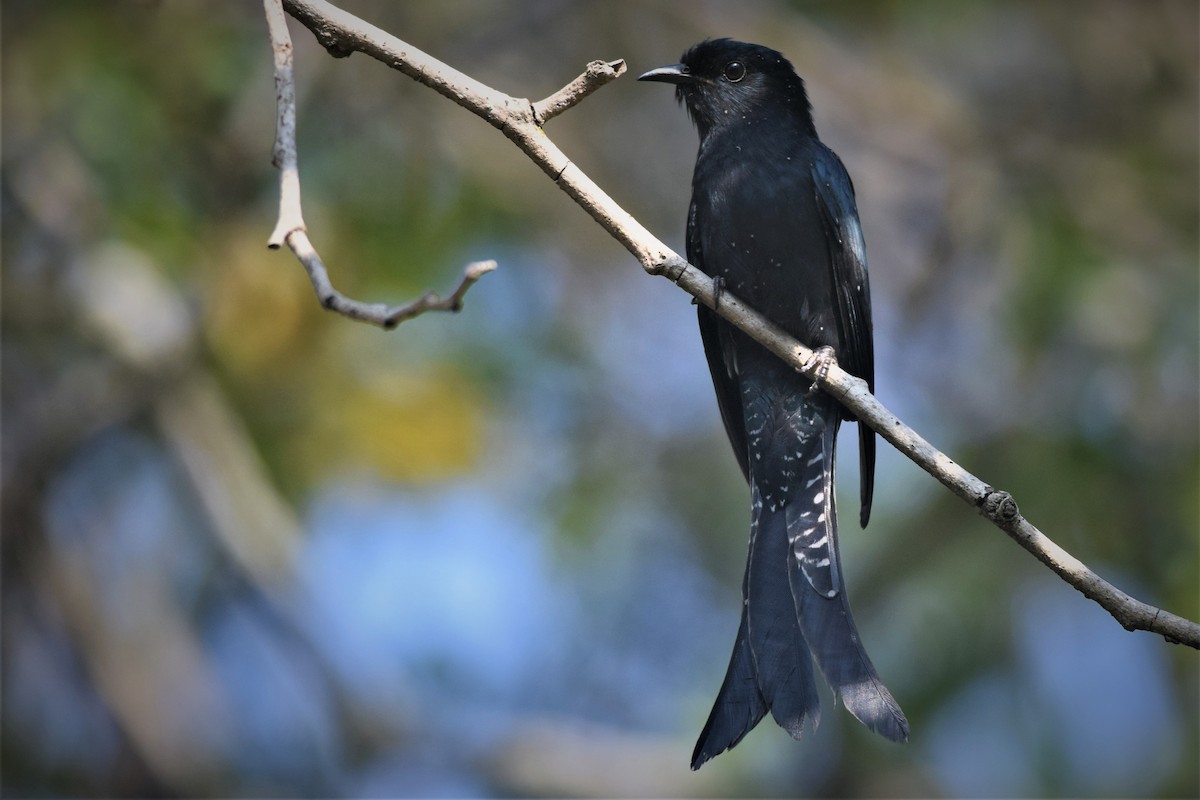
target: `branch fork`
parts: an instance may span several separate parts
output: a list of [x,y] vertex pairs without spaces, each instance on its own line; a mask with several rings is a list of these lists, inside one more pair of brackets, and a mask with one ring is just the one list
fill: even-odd
[[[398,306],[358,301],[345,295],[334,288],[322,259],[309,239],[303,218],[296,141],[296,103],[292,44],[282,3],[278,0],[263,0],[274,59],[277,112],[276,132],[272,162],[280,171],[280,204],[277,222],[268,240],[268,247],[276,250],[287,244],[304,267],[322,307],[353,319],[378,325],[386,330],[394,329],[402,322],[430,311],[459,312],[462,308],[466,292],[481,278],[498,267],[494,260],[473,262],[466,266],[462,277],[450,296],[444,299],[431,290],[415,300]],[[342,57],[350,55],[354,48],[342,48],[337,34],[313,32],[332,55]]]

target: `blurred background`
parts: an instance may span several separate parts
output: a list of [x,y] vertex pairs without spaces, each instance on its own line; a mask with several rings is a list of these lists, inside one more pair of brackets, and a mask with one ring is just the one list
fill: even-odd
[[[899,747],[872,736],[825,697],[821,727],[799,744],[768,722],[697,774],[688,770],[690,751],[723,676],[738,620],[749,495],[721,430],[688,296],[640,267],[494,129],[438,96],[364,56],[333,60],[295,23],[301,171],[308,228],[338,287],[363,300],[402,302],[429,288],[448,292],[469,260],[495,257],[501,266],[472,289],[461,315],[427,315],[388,333],[322,312],[296,259],[264,247],[277,210],[271,56],[259,3],[5,1],[3,12],[2,596],[3,792],[6,796],[1197,796],[1198,653],[1120,626],[884,444],[872,526],[842,530],[850,593],[868,650],[912,722],[912,742]],[[668,88],[632,80],[703,37],[729,35],[782,49],[808,81],[818,129],[853,174],[871,262],[881,400],[967,468],[1016,496],[1023,512],[1061,545],[1137,598],[1195,619],[1200,612],[1198,9],[1194,2],[512,2],[343,2],[344,7],[500,90],[538,100],[577,75],[590,59],[626,58],[631,72],[547,127],[568,155],[665,242],[680,249],[696,136]],[[857,476],[843,468],[843,510],[856,508]]]

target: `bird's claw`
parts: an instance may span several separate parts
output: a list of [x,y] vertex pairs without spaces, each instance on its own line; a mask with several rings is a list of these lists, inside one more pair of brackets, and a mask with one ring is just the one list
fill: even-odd
[[[713,303],[712,307],[714,311],[718,310],[722,296],[724,291],[725,281],[724,277],[719,275],[712,278],[713,296]],[[697,297],[693,296],[691,300],[691,305],[698,305],[699,301]]]
[[810,357],[802,365],[802,370],[806,373],[815,369],[814,380],[808,390],[810,394],[817,391],[825,380],[831,367],[837,364],[835,352],[831,346],[825,345],[815,349]]

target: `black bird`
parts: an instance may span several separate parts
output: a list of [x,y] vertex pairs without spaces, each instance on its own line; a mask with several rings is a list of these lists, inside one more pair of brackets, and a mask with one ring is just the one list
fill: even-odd
[[[741,620],[727,674],[692,757],[692,769],[738,743],[769,712],[793,738],[800,738],[806,720],[817,726],[820,709],[810,652],[833,690],[854,716],[875,732],[898,742],[908,739],[908,721],[874,669],[854,625],[841,574],[834,495],[836,437],[841,420],[853,417],[799,373],[704,306],[699,308],[699,326],[725,428],[751,490],[751,525]],[[726,39],[706,40],[685,52],[680,63],[647,71],[638,79],[671,83],[696,126],[700,140],[687,226],[687,259],[714,279],[718,289],[727,288],[827,360],[835,354],[842,367],[874,386],[872,327],[864,245],[852,183],[840,159],[818,139],[804,83],[781,53],[765,47]],[[861,524],[866,526],[872,499],[875,453],[873,432],[860,422]]]

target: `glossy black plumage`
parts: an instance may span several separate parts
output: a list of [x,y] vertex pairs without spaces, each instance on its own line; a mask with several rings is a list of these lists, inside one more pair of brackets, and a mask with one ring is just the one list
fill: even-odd
[[[834,497],[835,441],[845,411],[824,394],[810,391],[811,382],[703,306],[698,321],[721,413],[734,452],[751,488],[752,515],[742,617],[727,675],[693,757],[692,768],[734,745],[768,712],[796,739],[809,721],[815,726],[820,712],[810,653],[839,698],[866,726],[895,741],[908,738],[908,722],[873,668],[855,630],[841,576]],[[687,226],[687,259],[798,339],[813,347],[832,346],[842,367],[873,385],[873,344],[865,251],[851,181],[839,158],[818,140],[803,82],[782,54],[761,46],[724,39],[702,42],[685,53],[680,63],[647,72],[640,79],[673,83],[701,136]],[[873,431],[860,424],[861,524],[866,526],[872,501],[875,452]]]

